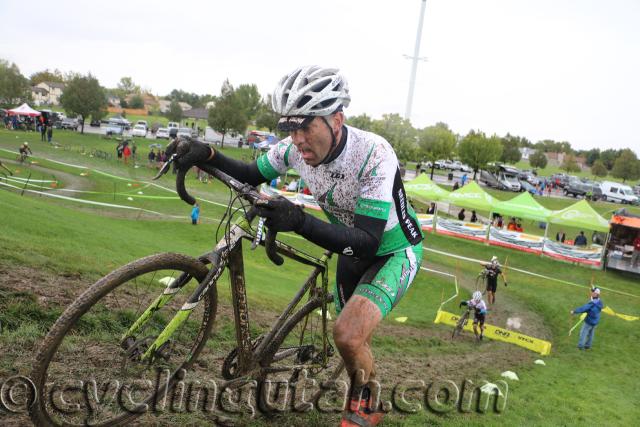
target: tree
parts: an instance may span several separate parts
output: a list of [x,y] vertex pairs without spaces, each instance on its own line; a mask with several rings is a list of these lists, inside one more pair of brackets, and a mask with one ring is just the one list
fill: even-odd
[[169,109],[167,113],[167,116],[170,121],[176,122],[180,122],[183,116],[183,112],[181,107],[178,101],[174,100],[169,104]]
[[64,77],[61,71],[57,69],[53,71],[49,71],[49,69],[44,69],[46,70],[41,71],[31,74],[30,78],[30,82],[33,87],[40,83],[45,82],[55,82],[64,83]]
[[591,168],[591,173],[596,176],[600,177],[604,177],[607,176],[608,172],[606,167],[602,161],[600,160],[595,160],[592,165]]
[[0,105],[8,107],[14,107],[18,104],[31,101],[31,93],[29,81],[21,74],[19,69],[15,63],[10,63],[4,59],[0,59]]
[[117,85],[117,88],[120,93],[121,97],[134,93],[135,94],[140,94],[141,92],[140,86],[136,85],[133,81],[131,77],[125,76],[127,77],[122,77]]
[[235,92],[232,86],[227,79],[222,86],[220,96],[215,99],[215,104],[209,111],[208,124],[215,130],[223,135],[221,143],[221,148],[223,148],[225,134],[231,131],[235,131],[239,133],[244,133],[248,123],[247,117],[243,113],[243,108],[237,97]]
[[249,121],[254,121],[260,111],[262,98],[258,90],[257,85],[253,84],[241,84],[235,91],[235,95],[239,104],[248,120]]
[[140,109],[144,108],[144,101],[141,95],[135,94],[130,100],[129,107],[135,109]]
[[443,159],[451,159],[454,155],[456,149],[457,139],[455,134],[451,131],[446,123],[438,122],[436,125],[427,127],[419,131],[418,139],[419,151],[419,156],[421,160],[427,160],[432,162],[431,177],[433,180],[434,165],[436,160]]
[[600,158],[606,167],[609,171],[613,169],[616,160],[621,154],[621,150],[612,149],[608,149],[600,152]]
[[374,120],[372,127],[372,131],[385,138],[392,146],[399,160],[406,161],[416,156],[417,146],[416,140],[417,132],[408,119],[403,118],[397,113],[391,114],[384,114],[380,120]]
[[61,97],[61,103],[68,114],[82,116],[82,122],[81,133],[83,133],[85,119],[95,114],[97,116],[101,114],[100,112],[107,107],[107,103],[104,90],[100,85],[97,79],[90,74],[85,75],[87,76],[77,75],[68,81],[64,92]]
[[501,138],[501,141],[503,148],[502,154],[499,160],[504,163],[509,163],[513,164],[519,162],[522,156],[519,150],[522,138],[515,136],[513,136],[508,133],[504,138]]
[[539,149],[529,156],[529,162],[531,166],[531,167],[543,169],[547,166],[548,160],[543,151]]
[[616,160],[611,172],[614,177],[621,179],[625,182],[627,180],[634,180],[640,178],[640,163],[636,155],[632,150],[627,148],[628,149],[623,149],[620,155]]
[[346,122],[349,125],[365,131],[371,131],[373,127],[373,122],[372,118],[365,113],[361,114],[362,115],[352,117],[347,119]]
[[271,106],[271,95],[268,95],[265,101],[261,105],[259,112],[256,119],[256,126],[259,128],[267,128],[270,132],[274,132],[277,128],[277,123],[279,119],[279,115],[275,112],[273,110]]
[[588,151],[587,151],[585,156],[586,158],[586,164],[589,166],[593,166],[596,161],[599,160],[600,156],[600,150],[599,148],[595,148]]
[[478,171],[486,167],[487,163],[497,161],[500,157],[502,153],[502,145],[499,137],[495,135],[491,137],[487,138],[483,132],[471,130],[461,141],[458,148],[458,153],[461,161],[469,165],[474,171],[474,181]]
[[576,160],[574,155],[572,154],[566,154],[563,161],[561,166],[560,167],[561,169],[566,171],[567,172],[579,172],[581,169]]

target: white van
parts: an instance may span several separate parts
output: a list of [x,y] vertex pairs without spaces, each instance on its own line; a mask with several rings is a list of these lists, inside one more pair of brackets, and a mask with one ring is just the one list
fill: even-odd
[[602,190],[602,199],[604,200],[622,203],[623,204],[633,204],[638,202],[638,197],[634,195],[633,191],[630,186],[614,182],[604,181],[600,186]]

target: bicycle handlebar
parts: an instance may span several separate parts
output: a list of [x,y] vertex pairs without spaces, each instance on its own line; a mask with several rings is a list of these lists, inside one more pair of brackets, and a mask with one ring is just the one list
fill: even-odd
[[[267,197],[260,194],[254,187],[237,180],[225,173],[209,165],[204,164],[197,167],[218,179],[233,191],[253,205],[258,200]],[[283,264],[284,260],[277,252],[276,243],[275,245],[277,232],[267,228],[264,244],[268,258],[275,264],[279,266]],[[185,180],[187,169],[178,169],[176,179],[176,189],[178,194],[182,200],[191,205],[196,204],[196,199],[187,192],[185,185]],[[173,154],[163,166],[153,180],[156,180],[168,172],[172,164],[177,158],[177,154]],[[255,209],[250,209],[245,216],[250,223],[255,218],[256,214]]]

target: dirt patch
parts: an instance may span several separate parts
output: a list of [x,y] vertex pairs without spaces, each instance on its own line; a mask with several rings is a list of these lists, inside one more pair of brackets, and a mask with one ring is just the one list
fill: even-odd
[[[68,196],[72,196],[72,192],[63,190],[74,190],[79,191],[92,189],[93,185],[91,181],[79,175],[81,169],[78,169],[78,175],[76,175],[56,170],[55,171],[38,165],[29,165],[31,166],[22,165],[14,161],[8,161],[6,162],[12,170],[17,167],[23,168],[27,168],[33,172],[34,179],[40,179],[42,175],[46,179],[55,177],[55,179],[61,182],[64,189],[52,189],[47,186],[43,187],[42,191],[49,193]],[[36,189],[32,187],[30,188],[36,190]]]

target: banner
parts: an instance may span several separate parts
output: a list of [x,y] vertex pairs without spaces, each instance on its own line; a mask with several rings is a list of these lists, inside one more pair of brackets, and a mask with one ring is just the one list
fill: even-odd
[[296,204],[300,205],[304,205],[304,207],[316,210],[321,210],[320,206],[318,205],[313,196],[300,193],[279,190],[266,185],[267,184],[262,184],[260,188],[261,193],[270,197],[281,196],[285,197],[290,201]]
[[466,222],[438,217],[437,222],[436,233],[480,241],[486,241],[487,225],[476,223]]
[[434,215],[432,214],[417,214],[417,217],[420,224],[422,230],[430,231],[433,229],[434,219]]
[[[527,336],[514,331],[501,328],[485,323],[484,337],[513,344],[544,355],[549,355],[551,350],[551,343],[547,341]],[[443,323],[454,327],[461,316],[450,313],[444,311],[438,310],[434,323]],[[469,318],[465,324],[464,329],[473,333],[472,318]]]
[[603,250],[601,246],[584,247],[568,245],[548,239],[545,239],[543,249],[543,254],[550,257],[567,261],[585,264],[599,267],[601,266],[602,250]]
[[501,228],[491,227],[489,233],[489,244],[494,245],[501,246],[538,254],[542,252],[544,244],[544,237],[519,232],[500,229]]

